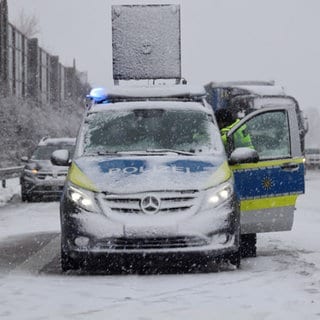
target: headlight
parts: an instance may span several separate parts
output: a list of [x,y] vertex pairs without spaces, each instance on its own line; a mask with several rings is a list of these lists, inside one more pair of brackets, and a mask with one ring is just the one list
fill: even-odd
[[37,169],[25,169],[24,172],[25,175],[31,177],[33,177],[37,175],[38,171]]
[[100,210],[96,203],[96,201],[94,197],[94,193],[76,186],[72,185],[68,184],[70,185],[67,185],[67,194],[68,198],[78,206],[88,211],[95,212],[99,212]]
[[216,207],[225,202],[231,199],[233,195],[233,187],[232,183],[228,182],[226,182],[218,187],[212,188],[207,190],[203,205],[203,210],[208,209]]

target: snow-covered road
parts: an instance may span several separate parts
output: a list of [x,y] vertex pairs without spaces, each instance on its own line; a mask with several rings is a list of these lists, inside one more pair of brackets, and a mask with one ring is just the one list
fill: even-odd
[[[141,320],[154,319],[247,319],[298,319],[320,319],[320,203],[319,199],[320,181],[320,172],[307,173],[306,195],[299,197],[294,226],[291,232],[260,234],[258,238],[258,258],[242,259],[241,270],[203,273],[148,275],[120,275],[116,276],[96,275],[62,274],[59,265],[59,215],[57,202],[23,204],[16,199],[11,203],[0,208],[0,319],[92,319],[137,319]],[[3,196],[9,190],[0,190]],[[18,187],[11,186],[11,191]]]

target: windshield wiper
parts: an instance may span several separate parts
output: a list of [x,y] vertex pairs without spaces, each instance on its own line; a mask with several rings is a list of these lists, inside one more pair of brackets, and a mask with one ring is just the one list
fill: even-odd
[[181,150],[169,149],[147,149],[146,152],[149,153],[176,153],[176,154],[192,156],[194,155],[194,152],[190,152]]
[[[100,155],[118,155],[119,153],[119,152],[117,151],[110,151],[104,150],[106,151],[98,151],[97,154]],[[121,153],[120,151],[120,153],[120,155]]]
[[172,149],[168,149],[164,148],[166,149],[150,149],[142,150],[122,151],[114,151],[102,150],[98,151],[95,153],[88,153],[87,156],[92,156],[97,155],[97,154],[101,156],[106,155],[133,155],[142,155],[150,153],[155,154],[160,154],[173,153],[181,155],[186,155],[191,156],[195,154],[194,148],[189,151],[178,150]]
[[133,151],[135,150],[131,151],[111,151],[105,150],[107,151],[98,151],[97,154],[100,155],[141,155],[146,153],[146,151]]

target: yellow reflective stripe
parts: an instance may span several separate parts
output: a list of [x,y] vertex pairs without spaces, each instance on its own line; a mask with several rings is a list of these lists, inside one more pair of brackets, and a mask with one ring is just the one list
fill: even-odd
[[227,161],[225,161],[210,177],[205,185],[205,189],[216,186],[230,179],[232,174],[232,173],[229,166]]
[[247,169],[251,169],[264,167],[279,166],[288,163],[304,163],[304,158],[296,158],[294,159],[283,159],[277,160],[260,161],[257,163],[253,163],[239,164],[231,166],[230,166],[232,170]]
[[72,183],[78,186],[91,191],[98,192],[98,190],[89,178],[81,171],[77,165],[73,162],[69,170],[67,179]]
[[296,200],[298,195],[289,195],[287,196],[271,197],[258,199],[242,200],[240,205],[240,209],[241,211],[245,211],[260,210],[270,208],[284,207],[291,206],[295,206]]

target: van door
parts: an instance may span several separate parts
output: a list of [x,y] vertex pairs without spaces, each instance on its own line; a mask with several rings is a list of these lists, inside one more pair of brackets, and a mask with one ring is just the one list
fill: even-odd
[[236,190],[241,202],[241,222],[242,234],[292,230],[295,206],[298,195],[304,193],[304,164],[301,149],[296,111],[291,105],[282,107],[271,107],[263,108],[248,115],[229,131],[227,139],[227,152],[229,156],[233,150],[240,146],[236,140],[238,130],[246,129],[246,134],[250,135],[252,146],[259,154],[259,162],[239,164],[231,166],[234,173]]

